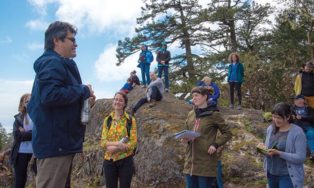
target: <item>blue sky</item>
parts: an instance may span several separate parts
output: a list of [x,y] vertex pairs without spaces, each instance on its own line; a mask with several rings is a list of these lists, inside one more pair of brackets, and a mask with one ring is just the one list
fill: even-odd
[[77,42],[78,44],[76,61],[80,71],[83,82],[92,84],[97,98],[111,98],[115,91],[119,90],[127,78],[130,71],[136,68],[136,64],[137,54],[127,59],[126,63],[120,67],[115,67],[115,51],[118,40],[134,34],[134,29],[136,22],[136,17],[140,16],[140,8],[142,4],[141,0],[91,0],[87,1],[71,0],[36,0],[20,1],[2,0],[0,11],[1,26],[0,33],[0,54],[1,58],[0,81],[0,122],[6,128],[8,132],[12,131],[13,117],[17,112],[18,102],[22,94],[31,92],[32,85],[35,74],[33,70],[33,63],[43,52],[44,31],[50,23],[56,20],[68,21],[78,27]]
[[[129,72],[135,69],[139,73],[140,72],[136,67],[138,54],[129,57],[123,65],[119,67],[115,66],[116,61],[115,52],[118,40],[127,37],[132,37],[134,34],[134,29],[136,25],[136,17],[140,16],[140,9],[143,4],[141,0],[23,0],[18,1],[6,0],[2,0],[0,10],[0,21],[1,25],[0,34],[0,55],[1,59],[0,64],[0,123],[6,128],[7,132],[12,132],[13,117],[17,112],[19,99],[22,94],[31,92],[32,85],[35,74],[33,70],[33,63],[43,52],[44,31],[51,22],[58,20],[70,22],[78,28],[77,41],[78,44],[76,61],[84,84],[92,84],[97,98],[111,98],[116,91],[120,89],[129,75]],[[202,0],[201,3],[206,4],[208,0]],[[260,0],[259,3],[269,1],[271,0]],[[156,63],[154,60],[152,68],[156,67]]]

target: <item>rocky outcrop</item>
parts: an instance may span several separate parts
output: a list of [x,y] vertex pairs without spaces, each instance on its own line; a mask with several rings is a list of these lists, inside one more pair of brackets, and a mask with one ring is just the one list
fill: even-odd
[[[185,187],[184,177],[182,173],[184,157],[185,146],[177,140],[172,137],[174,133],[184,129],[184,125],[187,114],[191,109],[190,105],[168,93],[166,93],[163,101],[157,103],[156,107],[150,108],[146,104],[139,109],[135,116],[138,124],[138,133],[139,141],[138,145],[139,153],[135,155],[136,173],[132,183],[132,187]],[[240,187],[265,187],[266,181],[262,165],[263,156],[256,152],[256,147],[257,143],[262,142],[265,135],[265,131],[268,124],[263,122],[262,111],[249,109],[237,110],[232,110],[225,108],[221,108],[221,112],[226,122],[232,129],[233,136],[232,140],[228,142],[224,148],[222,159],[225,187],[235,188]],[[101,186],[103,181],[100,175],[102,163],[102,151],[99,147],[99,141],[102,123],[105,116],[109,114],[112,110],[112,99],[102,99],[97,101],[96,105],[92,110],[92,117],[88,126],[85,147],[85,158],[79,157],[82,162],[77,161],[75,165],[76,173],[73,178],[79,182],[78,185],[92,184],[96,186]],[[129,106],[136,103],[140,98],[144,96],[145,89],[137,87],[128,94],[129,100]],[[306,183],[309,187],[313,186],[313,165],[310,161],[306,161]]]
[[[168,93],[166,93],[163,100],[151,109],[146,104],[139,109],[135,116],[137,120],[138,136],[139,140],[138,147],[139,152],[134,157],[136,168],[136,173],[132,182],[132,187],[147,188],[153,187],[160,188],[185,187],[184,177],[182,173],[184,159],[185,145],[176,140],[172,137],[174,133],[184,129],[184,125],[187,114],[191,109],[190,105]],[[232,140],[228,142],[224,148],[222,156],[224,187],[229,188],[264,188],[266,184],[266,179],[263,170],[262,163],[263,157],[255,151],[257,143],[262,142],[265,135],[265,131],[268,123],[263,122],[262,111],[249,109],[237,110],[232,110],[225,108],[221,108],[221,112],[227,124],[231,127],[233,136]],[[87,187],[101,187],[105,184],[101,174],[102,173],[103,151],[99,146],[99,142],[102,125],[105,116],[109,114],[112,110],[112,99],[98,99],[92,110],[90,122],[87,127],[84,148],[84,153],[76,156],[73,163],[72,184],[74,188]],[[309,188],[314,187],[314,162],[307,160],[305,166],[306,174],[305,183]],[[136,103],[140,98],[144,96],[144,88],[137,87],[128,94],[129,100],[129,106]]]

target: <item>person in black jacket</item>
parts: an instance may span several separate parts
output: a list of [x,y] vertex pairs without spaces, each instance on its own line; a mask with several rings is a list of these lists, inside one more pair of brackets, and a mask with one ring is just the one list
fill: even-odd
[[160,78],[162,77],[162,73],[164,72],[165,90],[167,93],[169,90],[169,77],[168,79],[169,71],[169,62],[171,58],[171,57],[170,51],[167,50],[167,46],[166,43],[162,43],[161,49],[157,52],[157,56],[156,59],[158,63],[158,77]]
[[13,167],[14,171],[14,178],[15,176],[14,187],[17,188],[24,188],[27,180],[27,171],[28,165],[31,159],[33,154],[33,150],[31,141],[32,137],[32,131],[33,123],[29,116],[27,112],[26,107],[30,99],[31,94],[26,94],[22,95],[19,105],[18,109],[19,113],[14,116],[15,120],[13,126],[13,132],[14,140],[10,158],[10,162]]
[[292,108],[295,115],[294,121],[296,121],[294,123],[301,127],[304,131],[306,135],[307,139],[307,144],[310,151],[310,159],[313,160],[314,160],[314,109],[309,106],[306,105],[305,101],[305,97],[302,95],[298,95],[294,97],[294,104],[293,108]]

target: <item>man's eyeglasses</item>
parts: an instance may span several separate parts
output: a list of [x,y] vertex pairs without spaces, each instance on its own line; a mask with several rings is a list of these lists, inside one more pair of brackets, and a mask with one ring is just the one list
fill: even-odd
[[76,44],[76,39],[71,37],[67,37],[65,38],[71,41],[75,44]]

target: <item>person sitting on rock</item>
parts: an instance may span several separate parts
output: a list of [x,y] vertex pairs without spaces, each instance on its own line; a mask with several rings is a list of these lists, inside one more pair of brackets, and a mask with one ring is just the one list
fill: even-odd
[[132,114],[136,113],[137,110],[144,104],[148,102],[150,102],[149,107],[152,107],[156,105],[156,101],[158,101],[162,100],[163,95],[164,91],[164,87],[162,79],[156,76],[157,75],[153,72],[151,72],[150,75],[151,82],[148,86],[146,90],[146,96],[139,100],[132,109]]
[[128,78],[126,83],[124,85],[120,90],[120,91],[126,93],[124,94],[128,94],[133,88],[133,84],[131,78]]
[[302,95],[298,95],[294,97],[294,105],[292,109],[293,109],[295,115],[295,119],[294,123],[301,127],[304,131],[306,135],[307,139],[307,143],[310,153],[310,159],[313,160],[314,160],[314,109],[309,106],[308,107],[305,103],[305,97]]
[[136,76],[136,71],[134,70],[130,73],[130,77],[132,84],[133,88],[135,85],[140,85],[140,81],[137,75]]
[[220,91],[218,85],[213,82],[212,83],[212,78],[205,76],[202,80],[197,83],[197,86],[203,87],[209,90],[208,99],[208,105],[211,106],[217,106],[218,102],[218,98],[220,97]]
[[[186,122],[186,129],[195,131],[200,133],[199,137],[192,139],[182,139],[182,142],[186,144],[187,149],[186,152],[184,168],[183,172],[186,176],[186,187],[188,188],[201,187],[212,188],[216,181],[217,172],[218,156],[217,149],[225,144],[229,140],[231,139],[231,132],[229,126],[225,124],[225,122],[221,115],[219,111],[213,109],[213,107],[208,106],[208,89],[201,87],[197,87],[192,89],[191,93],[193,98],[194,109],[189,112]],[[218,130],[222,135],[217,136]]]
[[[105,151],[103,167],[105,179],[106,179],[106,188],[118,188],[118,179],[120,187],[125,188],[130,188],[131,184],[132,177],[134,173],[134,165],[133,161],[134,149],[136,148],[137,138],[137,133],[136,122],[135,118],[126,113],[125,110],[128,100],[127,95],[121,92],[117,92],[114,97],[112,106],[114,110],[110,115],[106,117],[103,124],[100,145]],[[130,127],[129,125],[129,121],[131,121]]]

